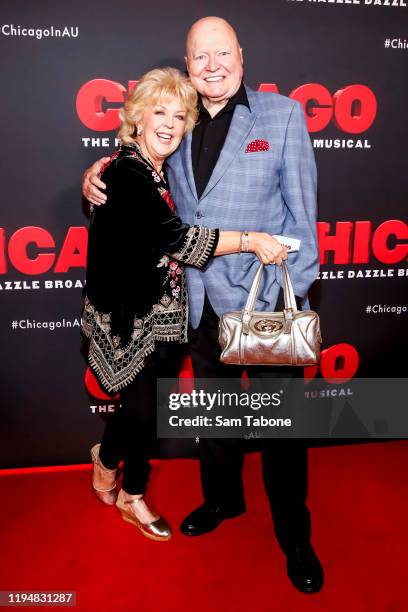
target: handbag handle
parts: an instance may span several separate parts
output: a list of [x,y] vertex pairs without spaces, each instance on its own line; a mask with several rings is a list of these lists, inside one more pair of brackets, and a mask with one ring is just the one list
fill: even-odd
[[[264,265],[261,263],[256,273],[243,312],[243,334],[249,334],[249,323],[252,311],[254,311],[257,297],[259,292]],[[293,313],[297,313],[297,306],[293,288],[286,263],[283,260],[281,268],[282,270],[285,310],[284,310],[286,318],[293,319]]]

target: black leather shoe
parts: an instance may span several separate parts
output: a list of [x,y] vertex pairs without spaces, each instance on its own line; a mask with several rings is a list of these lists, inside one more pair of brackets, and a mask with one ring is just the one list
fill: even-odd
[[288,576],[294,586],[303,593],[315,593],[320,591],[323,585],[324,579],[324,575],[322,566],[313,548],[310,543],[305,543],[295,547],[287,553],[287,570]]
[[225,511],[220,508],[210,508],[205,505],[202,505],[189,514],[182,522],[180,526],[180,530],[184,535],[191,536],[198,536],[213,531],[220,525],[223,520],[240,516],[245,512],[245,508],[243,508],[231,511]]

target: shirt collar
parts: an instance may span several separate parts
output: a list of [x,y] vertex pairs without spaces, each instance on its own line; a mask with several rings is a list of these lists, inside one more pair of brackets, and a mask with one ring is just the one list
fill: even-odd
[[[236,93],[229,99],[227,103],[217,114],[214,118],[228,112],[233,111],[238,104],[245,105],[251,111],[247,95],[243,81],[242,81],[240,86]],[[204,106],[202,102],[202,98],[200,96],[199,101],[199,114],[209,115],[208,111]]]

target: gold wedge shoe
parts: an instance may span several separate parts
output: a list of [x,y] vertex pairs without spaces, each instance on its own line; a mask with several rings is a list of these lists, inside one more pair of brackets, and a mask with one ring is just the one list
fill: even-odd
[[[102,502],[107,505],[113,506],[117,499],[117,484],[115,479],[116,469],[110,470],[104,467],[99,458],[100,444],[97,444],[92,447],[90,451],[93,463],[93,469],[92,482],[93,490],[97,498]],[[95,485],[96,473],[98,474],[98,486]]]
[[137,527],[145,537],[157,541],[166,541],[170,539],[172,535],[171,529],[167,522],[161,517],[150,523],[145,524],[140,521],[132,510],[132,504],[136,504],[144,498],[142,497],[131,500],[125,500],[122,488],[119,492],[118,497],[116,502],[116,506],[121,514],[123,520]]

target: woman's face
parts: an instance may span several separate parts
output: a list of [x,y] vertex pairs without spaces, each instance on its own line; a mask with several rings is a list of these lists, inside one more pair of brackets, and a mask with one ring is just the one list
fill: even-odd
[[143,132],[135,138],[144,155],[151,159],[154,165],[160,167],[166,158],[175,151],[184,135],[185,131],[186,113],[184,105],[179,98],[168,98],[161,100],[154,106],[146,106],[142,118],[137,124],[137,128]]

